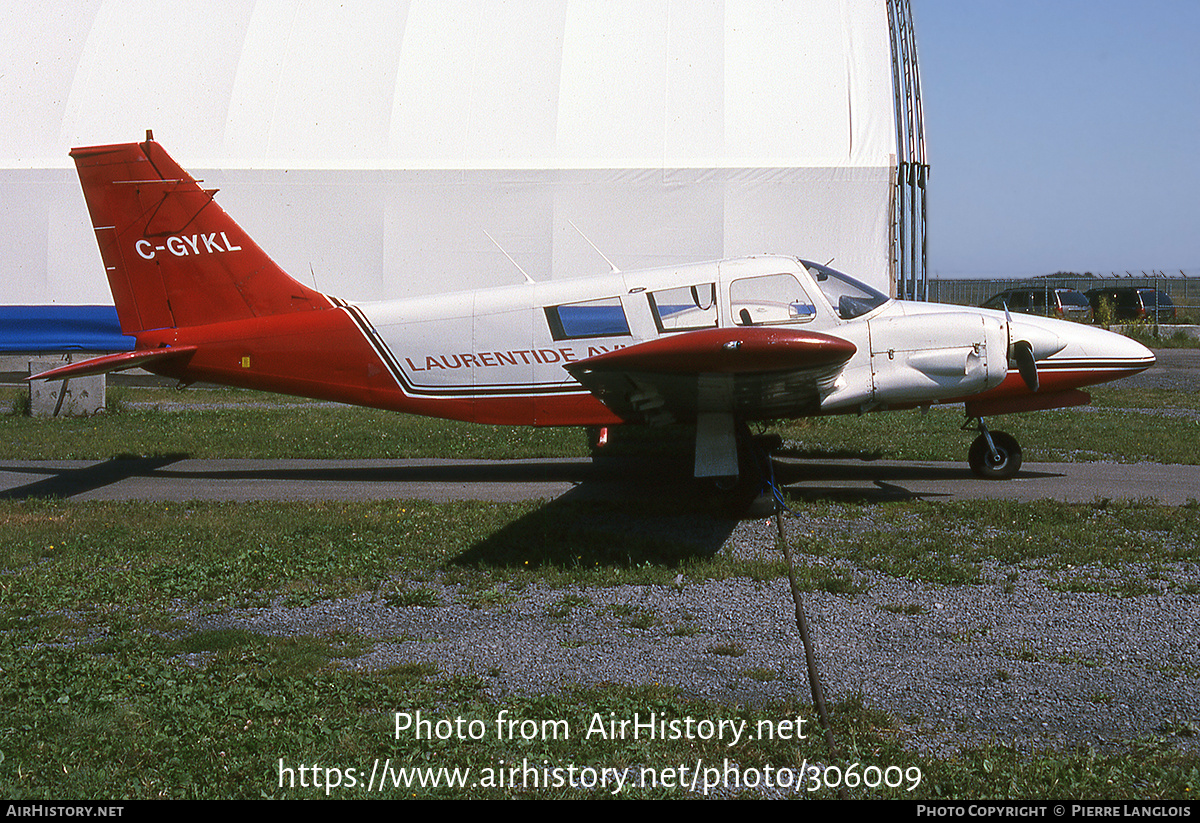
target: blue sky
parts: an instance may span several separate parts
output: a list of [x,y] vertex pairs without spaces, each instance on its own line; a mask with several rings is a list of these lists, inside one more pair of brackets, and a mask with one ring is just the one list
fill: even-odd
[[929,269],[932,276],[1023,276],[1064,270],[1103,273],[1154,269],[1200,275],[1200,0],[911,0],[918,43],[931,174],[929,193]]

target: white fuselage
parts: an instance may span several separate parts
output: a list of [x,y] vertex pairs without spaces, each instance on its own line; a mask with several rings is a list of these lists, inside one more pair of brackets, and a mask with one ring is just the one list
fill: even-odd
[[[1009,374],[1009,340],[1030,339],[1038,363],[1060,373],[1054,388],[1100,382],[1133,367],[1144,368],[1150,352],[1128,338],[1078,324],[1022,315],[1009,320],[1003,312],[938,304],[886,301],[855,317],[841,315],[806,265],[792,257],[760,256],[699,264],[538,283],[356,306],[377,334],[376,340],[404,393],[433,399],[498,398],[512,395],[558,397],[588,393],[564,370],[564,365],[660,337],[711,327],[730,328],[752,324],[820,331],[852,342],[857,350],[834,380],[822,387],[821,414],[963,400],[1001,386]],[[548,411],[539,422],[553,423],[556,416]],[[1070,364],[1069,371],[1058,370],[1055,363]]]

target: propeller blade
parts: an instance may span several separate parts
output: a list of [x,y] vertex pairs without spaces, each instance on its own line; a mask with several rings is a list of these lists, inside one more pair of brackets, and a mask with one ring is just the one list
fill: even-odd
[[1012,359],[1016,362],[1020,376],[1031,391],[1037,392],[1039,388],[1039,379],[1036,362],[1030,342],[1023,340],[1019,340],[1012,344],[1011,349]]

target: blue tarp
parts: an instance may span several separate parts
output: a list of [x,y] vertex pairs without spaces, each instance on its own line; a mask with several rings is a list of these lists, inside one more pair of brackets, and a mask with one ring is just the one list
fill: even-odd
[[133,350],[134,339],[121,334],[116,309],[112,306],[79,306],[43,305],[39,306],[0,306],[0,352],[55,352],[76,350],[110,352]]

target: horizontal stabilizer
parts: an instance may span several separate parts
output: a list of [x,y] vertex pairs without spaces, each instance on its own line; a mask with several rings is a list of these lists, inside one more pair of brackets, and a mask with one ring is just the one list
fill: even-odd
[[198,346],[180,346],[176,347],[153,349],[112,354],[62,366],[30,377],[25,380],[63,379],[88,376],[138,367],[152,361],[161,361],[182,357],[195,351]]

